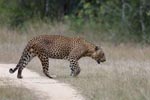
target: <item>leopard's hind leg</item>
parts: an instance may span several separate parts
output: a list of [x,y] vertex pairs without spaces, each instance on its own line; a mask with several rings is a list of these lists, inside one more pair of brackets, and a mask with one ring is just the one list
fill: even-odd
[[18,64],[18,66],[20,66],[18,70],[17,78],[22,78],[22,71],[31,60],[32,58],[36,56],[33,52],[27,51],[25,52],[24,52]]
[[33,49],[29,49],[25,48],[20,59],[18,64],[17,65],[14,69],[10,68],[9,72],[12,73],[13,73],[18,69],[17,79],[18,78],[22,78],[22,71],[31,60],[32,58],[36,56],[32,51],[33,51]]

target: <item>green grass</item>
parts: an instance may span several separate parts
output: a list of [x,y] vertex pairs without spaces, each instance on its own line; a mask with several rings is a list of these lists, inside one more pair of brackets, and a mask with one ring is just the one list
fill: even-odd
[[[122,44],[118,46],[116,46],[110,43],[102,43],[102,47],[103,47],[106,54],[106,57],[107,61],[98,65],[95,61],[90,58],[83,58],[79,61],[79,65],[80,65],[82,70],[80,75],[78,77],[74,78],[73,78],[69,76],[70,72],[69,66],[69,62],[62,60],[60,60],[50,59],[50,73],[52,74],[56,74],[57,76],[56,80],[58,80],[62,82],[68,83],[74,86],[83,95],[88,99],[86,100],[149,100],[150,96],[150,67],[149,69],[150,63],[150,48],[145,46],[141,46],[137,44]],[[5,29],[1,29],[0,34],[0,61],[6,63],[17,63],[20,57],[24,47],[28,40],[32,37],[36,35],[45,33],[46,34],[60,34],[70,36],[74,36],[74,34],[68,34],[72,32],[66,27],[61,25],[51,26],[49,26],[51,28],[46,28],[47,26],[41,25],[41,26],[40,30],[32,26],[28,26],[31,27],[26,32],[27,34],[23,33],[22,35],[18,35],[17,31],[12,31]],[[42,75],[43,75],[42,71],[41,70],[42,68],[40,62],[37,58],[36,58],[31,61],[27,67],[31,69],[36,71]],[[92,38],[87,37],[87,39],[94,41]],[[100,44],[100,41],[95,41],[96,44]],[[79,34],[80,36],[85,35],[83,34]],[[34,34],[29,34],[29,33],[33,33]]]

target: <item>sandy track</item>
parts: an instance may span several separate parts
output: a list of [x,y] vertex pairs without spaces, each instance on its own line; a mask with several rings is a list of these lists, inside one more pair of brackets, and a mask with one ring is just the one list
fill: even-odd
[[[43,100],[84,100],[84,98],[75,90],[70,86],[67,84],[61,83],[53,79],[49,79],[49,78],[43,76],[43,77],[38,74],[35,72],[31,71],[26,68],[24,69],[23,74],[23,79],[17,79],[16,74],[17,72],[13,73],[15,74],[10,74],[9,72],[9,68],[14,68],[15,66],[15,64],[0,64],[0,78],[5,79],[7,79],[7,84],[21,86],[25,86],[27,88],[32,89],[35,93],[36,94],[41,98],[45,97],[46,99]],[[0,84],[2,85],[1,81]]]

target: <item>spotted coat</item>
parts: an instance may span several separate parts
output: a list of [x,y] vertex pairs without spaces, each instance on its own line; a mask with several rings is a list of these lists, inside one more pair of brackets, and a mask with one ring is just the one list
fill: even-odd
[[78,60],[82,57],[88,56],[93,58],[94,59],[98,62],[103,62],[106,60],[105,57],[104,53],[102,49],[89,42],[88,42],[82,38],[75,38],[77,37],[72,38],[59,35],[43,35],[35,37],[34,38],[30,40],[25,48],[19,61],[17,65],[13,70],[12,67],[9,71],[10,73],[14,73],[18,68],[18,72],[17,76],[18,78],[22,78],[22,71],[30,61],[30,60],[36,56],[40,59],[43,68],[43,72],[47,77],[52,78],[51,74],[50,76],[49,73],[49,58],[60,59],[66,59],[70,62],[71,76],[77,76],[80,72],[81,70],[78,63]]

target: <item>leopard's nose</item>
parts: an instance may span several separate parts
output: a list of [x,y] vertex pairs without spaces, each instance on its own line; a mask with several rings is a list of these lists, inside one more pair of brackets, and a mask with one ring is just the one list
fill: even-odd
[[100,64],[100,61],[98,59],[97,63]]

